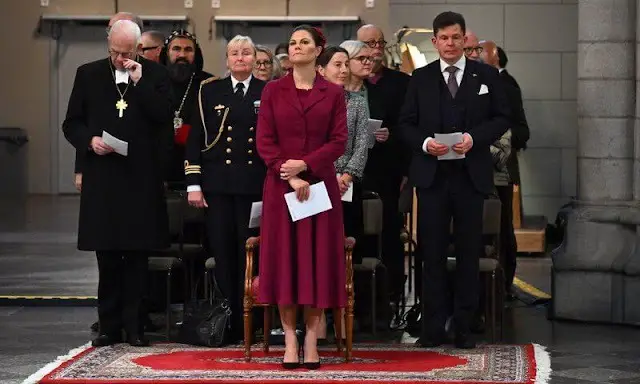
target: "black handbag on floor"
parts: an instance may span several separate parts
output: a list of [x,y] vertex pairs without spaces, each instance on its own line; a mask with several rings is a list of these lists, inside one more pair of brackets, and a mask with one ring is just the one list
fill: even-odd
[[197,299],[197,283],[190,302],[185,303],[183,315],[183,321],[180,331],[180,342],[186,344],[211,347],[222,347],[225,343],[225,338],[231,326],[231,311],[228,300],[224,297],[219,289],[213,273],[211,273],[213,282],[210,286],[208,294],[209,299]]

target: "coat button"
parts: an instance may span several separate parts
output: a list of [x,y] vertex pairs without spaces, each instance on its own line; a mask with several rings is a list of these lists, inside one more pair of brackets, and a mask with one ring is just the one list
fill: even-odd
[[229,126],[227,127],[228,131],[232,131],[233,127],[232,129],[232,126]]
[[253,164],[252,161],[248,161],[249,166],[250,165]]
[[232,140],[231,136],[230,138],[229,136],[227,139],[227,142],[231,142]]
[[248,150],[248,154],[252,154],[254,152],[252,150]]
[[231,153],[232,152],[231,148],[227,148],[226,151],[226,153]]
[[254,131],[254,127],[250,127],[249,131],[250,129],[250,131]]
[[231,164],[231,160],[227,159],[226,162],[227,165]]
[[253,138],[249,138],[248,141],[249,143],[253,143],[254,139]]

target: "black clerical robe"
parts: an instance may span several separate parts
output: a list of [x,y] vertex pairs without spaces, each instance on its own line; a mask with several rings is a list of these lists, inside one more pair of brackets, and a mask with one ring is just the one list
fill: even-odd
[[[116,86],[113,71],[108,58],[82,65],[78,68],[68,106],[67,114],[62,128],[66,138],[82,156],[83,188],[81,198],[78,237],[78,249],[87,251],[148,250],[164,248],[169,244],[168,223],[163,181],[172,145],[173,133],[171,108],[173,100],[167,68],[140,57],[142,68],[142,77],[135,86],[130,79],[127,90],[125,83],[119,86],[127,106],[120,118],[116,104],[121,97]],[[103,135],[103,130],[128,143],[128,156],[112,153],[105,155],[96,155],[90,148],[91,138]]]

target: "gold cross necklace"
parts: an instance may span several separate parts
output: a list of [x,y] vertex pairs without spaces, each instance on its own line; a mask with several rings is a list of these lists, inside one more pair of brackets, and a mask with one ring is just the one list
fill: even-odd
[[109,60],[109,64],[116,89],[120,96],[120,99],[116,103],[116,108],[119,112],[118,113],[118,117],[122,119],[124,111],[128,106],[127,102],[124,100],[124,96],[128,90],[131,83],[130,78],[125,89],[123,93],[120,91],[115,75],[115,68],[113,68],[110,58]]

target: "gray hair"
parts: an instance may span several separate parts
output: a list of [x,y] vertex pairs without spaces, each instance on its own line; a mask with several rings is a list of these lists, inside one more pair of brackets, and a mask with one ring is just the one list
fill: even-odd
[[286,53],[283,53],[276,55],[276,58],[279,60],[288,59],[289,57],[290,56]]
[[248,36],[241,35],[237,35],[234,37],[228,42],[227,47],[227,54],[230,47],[244,43],[246,43],[250,45],[253,50],[255,55],[257,51],[256,47],[252,39]]
[[138,25],[134,22],[130,20],[117,20],[110,29],[108,33],[108,37],[110,40],[114,33],[120,32],[131,38],[135,40],[136,45],[140,43],[141,35],[141,31]]
[[282,76],[282,68],[279,60],[273,53],[270,49],[265,46],[261,45],[255,45],[256,52],[260,52],[264,53],[268,56],[272,63],[272,79],[278,78]]
[[364,43],[360,41],[356,40],[346,40],[340,44],[340,47],[345,49],[347,52],[350,59],[354,58],[363,48],[367,48],[368,46]]

